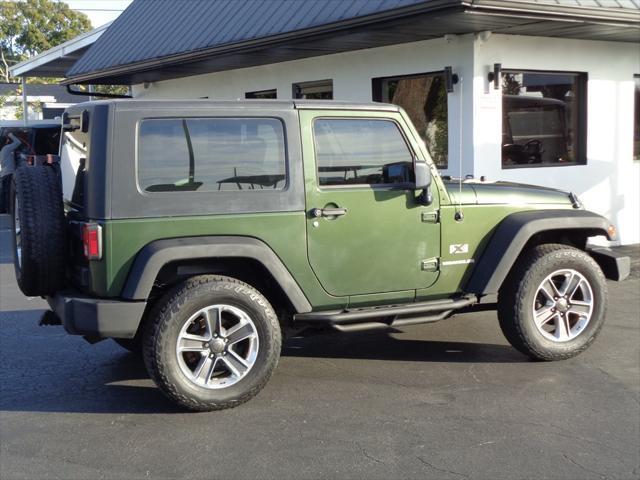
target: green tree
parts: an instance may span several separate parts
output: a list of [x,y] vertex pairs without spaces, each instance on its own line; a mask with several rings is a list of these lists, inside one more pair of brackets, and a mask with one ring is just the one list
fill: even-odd
[[22,1],[0,1],[0,76],[3,82],[11,82],[15,80],[10,74],[9,67],[29,57],[42,52],[73,38],[82,33],[91,30],[92,26],[87,16],[82,13],[70,9],[68,5],[62,1],[42,0],[26,0]]

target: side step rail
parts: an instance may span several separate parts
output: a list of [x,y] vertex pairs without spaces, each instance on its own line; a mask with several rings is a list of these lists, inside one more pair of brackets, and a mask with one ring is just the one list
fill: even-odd
[[448,317],[456,311],[476,304],[479,300],[474,296],[455,299],[446,299],[415,303],[374,307],[356,308],[351,309],[305,313],[294,315],[295,324],[322,325],[327,325],[339,331],[348,332],[382,328],[399,327],[408,325],[438,321]]

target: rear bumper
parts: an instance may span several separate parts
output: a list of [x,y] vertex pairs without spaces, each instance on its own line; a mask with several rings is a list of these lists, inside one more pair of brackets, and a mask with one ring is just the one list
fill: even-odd
[[146,307],[146,301],[129,301],[106,299],[100,299],[84,296],[74,291],[63,291],[46,298],[51,308],[61,320],[66,331],[70,334],[101,338],[134,338]]
[[617,281],[621,281],[627,278],[630,272],[630,258],[605,247],[596,247],[587,251],[599,265],[603,272],[606,278]]

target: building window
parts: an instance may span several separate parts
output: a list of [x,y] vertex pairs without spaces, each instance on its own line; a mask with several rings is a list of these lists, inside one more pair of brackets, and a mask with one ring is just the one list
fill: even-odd
[[333,99],[333,80],[323,80],[317,81],[292,84],[292,97],[295,99],[308,99],[329,100]]
[[203,191],[226,191],[272,189],[283,189],[285,185],[285,156],[284,127],[280,120],[272,118],[173,118],[169,119],[150,119],[142,121],[139,127],[138,174],[139,187],[148,192]]
[[267,90],[248,92],[245,93],[245,99],[277,99],[277,89],[270,89]]
[[503,112],[502,117],[502,168],[569,165],[586,164],[586,92],[587,76],[583,73],[538,72],[506,70],[502,74]]
[[372,185],[408,184],[413,182],[413,156],[401,132],[395,122],[389,120],[360,118],[322,119],[315,120],[313,129],[319,186]]
[[634,75],[635,86],[635,90],[634,121],[634,138],[633,153],[633,157],[635,161],[640,161],[640,75]]
[[373,100],[396,104],[405,110],[425,143],[432,159],[438,168],[448,168],[448,127],[447,94],[443,72],[397,77],[377,78],[372,80],[373,92]]

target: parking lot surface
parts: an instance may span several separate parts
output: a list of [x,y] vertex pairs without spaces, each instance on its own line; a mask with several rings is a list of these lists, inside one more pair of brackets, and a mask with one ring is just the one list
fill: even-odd
[[[640,274],[622,283],[609,282],[610,304],[607,323],[595,344],[578,358],[556,363],[531,362],[509,346],[500,332],[494,312],[465,314],[436,324],[417,326],[394,332],[295,338],[288,342],[274,377],[259,396],[239,408],[213,413],[184,413],[170,404],[149,379],[140,360],[108,340],[91,346],[81,338],[66,335],[61,327],[37,327],[45,302],[38,298],[25,298],[16,287],[11,261],[6,217],[0,225],[0,479],[232,478],[493,479],[627,479],[640,478]],[[638,246],[626,249],[639,258]]]

